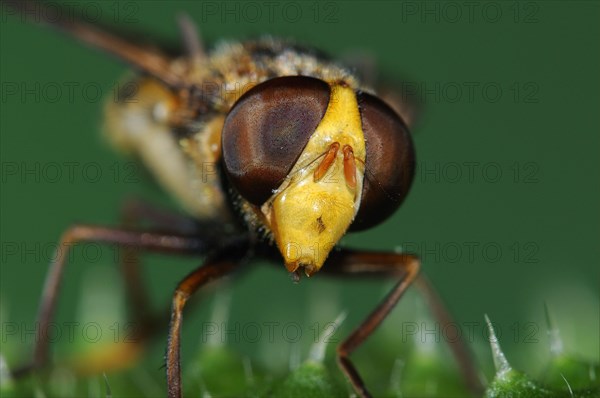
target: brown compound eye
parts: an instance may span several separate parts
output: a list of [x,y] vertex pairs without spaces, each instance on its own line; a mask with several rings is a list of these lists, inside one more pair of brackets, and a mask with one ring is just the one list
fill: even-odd
[[360,208],[351,227],[353,231],[368,229],[388,218],[401,204],[408,192],[413,179],[415,167],[415,156],[412,141],[408,130],[402,119],[385,102],[374,96],[359,92],[357,96],[366,146],[365,174]]
[[325,114],[329,102],[330,88],[328,84],[318,79],[302,76],[291,76],[271,79],[254,87],[244,94],[234,105],[226,118],[222,133],[223,160],[226,172],[231,182],[241,195],[252,204],[261,205],[271,197],[274,190],[280,186],[292,168]]

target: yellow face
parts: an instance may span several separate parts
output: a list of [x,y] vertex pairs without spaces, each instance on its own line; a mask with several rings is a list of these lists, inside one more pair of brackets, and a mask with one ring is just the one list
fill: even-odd
[[303,269],[307,276],[311,276],[321,268],[331,250],[346,232],[359,209],[363,184],[366,149],[357,100],[354,90],[342,84],[333,84],[331,88],[331,94],[325,115],[310,138],[305,148],[284,182],[261,208],[285,262],[286,267],[291,273]]
[[309,276],[320,270],[331,251],[350,227],[354,230],[367,229],[388,218],[400,204],[408,191],[414,170],[414,156],[410,136],[401,118],[383,101],[338,79],[327,81],[305,76],[287,76],[267,80],[245,93],[228,113],[223,127],[222,152],[224,166],[230,183],[240,196],[242,213],[250,228],[259,231],[266,231],[276,244],[283,258],[286,268],[297,276],[302,272]]

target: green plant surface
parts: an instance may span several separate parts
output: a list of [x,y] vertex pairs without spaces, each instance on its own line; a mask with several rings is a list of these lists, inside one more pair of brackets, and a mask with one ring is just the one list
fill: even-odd
[[348,396],[348,392],[347,388],[342,387],[332,375],[330,370],[323,363],[307,360],[296,369],[289,374],[282,382],[275,386],[269,395],[275,397],[312,398],[323,398],[344,397]]
[[[313,344],[305,360],[289,369],[279,369],[262,365],[227,345],[211,343],[199,346],[195,359],[184,368],[183,380],[186,396],[236,397],[279,397],[320,398],[349,396],[352,392],[351,386],[342,378],[330,351],[324,341]],[[76,397],[84,395],[96,397],[113,397],[136,396],[150,397],[165,395],[164,380],[154,380],[149,369],[133,365],[130,369],[106,374],[82,375],[80,367],[72,366],[83,361],[95,362],[101,350],[91,351],[81,344],[82,357],[75,361],[70,361],[20,380],[14,380],[10,377],[4,356],[1,361],[1,381],[0,390],[3,397],[37,396],[42,397]],[[526,373],[514,369],[507,360],[491,325],[487,319],[490,330],[490,342],[496,373],[485,391],[484,398],[578,398],[597,397],[600,392],[597,377],[598,363],[563,354],[551,356],[547,369],[539,380]],[[376,396],[445,398],[471,396],[462,383],[457,369],[445,348],[437,344],[412,342],[406,359],[397,359],[390,381],[384,392],[377,392]],[[371,372],[385,372],[377,363],[377,357],[373,357]],[[336,321],[337,328],[343,318],[343,313]],[[553,347],[563,346],[553,339]],[[382,346],[373,351],[382,353]],[[549,326],[551,331],[556,331],[556,326]],[[106,341],[104,347],[111,348]]]

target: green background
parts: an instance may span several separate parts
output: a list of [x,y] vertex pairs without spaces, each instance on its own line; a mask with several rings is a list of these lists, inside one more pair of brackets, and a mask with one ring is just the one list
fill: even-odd
[[[109,2],[88,5],[90,13],[101,8],[103,22],[146,33],[144,37],[176,42],[179,38],[174,20],[178,11],[187,11],[198,23],[208,47],[221,39],[238,40],[264,34],[293,38],[340,58],[359,51],[375,61],[381,74],[396,82],[406,79],[422,90],[422,115],[414,133],[419,168],[412,191],[403,206],[389,221],[370,231],[345,237],[343,245],[380,250],[416,249],[423,255],[423,271],[430,277],[460,325],[475,323],[475,356],[489,376],[490,356],[482,336],[484,312],[504,331],[500,338],[511,362],[519,369],[536,372],[548,358],[543,306],[547,301],[559,324],[567,347],[589,359],[599,359],[600,205],[600,156],[600,100],[599,1],[483,2],[470,11],[464,3],[375,1],[371,2],[281,2],[270,17],[264,2],[255,3],[262,15],[242,3],[149,1],[145,2]],[[124,197],[138,196],[176,209],[176,205],[141,172],[128,181],[130,163],[112,150],[101,138],[102,100],[89,100],[97,86],[109,97],[114,84],[129,68],[56,32],[23,22],[3,11],[0,41],[2,96],[0,119],[2,168],[1,217],[2,248],[1,285],[3,351],[10,351],[9,363],[31,346],[31,334],[23,344],[18,337],[5,335],[7,322],[32,328],[51,247],[69,225],[78,222],[112,225],[118,223],[118,209]],[[391,286],[391,282],[333,280],[318,275],[293,286],[283,267],[257,267],[233,282],[230,322],[298,322],[303,330],[301,357],[306,357],[313,322],[327,323],[345,308],[349,315],[337,338],[344,336]],[[61,296],[58,322],[80,319],[82,280],[116,276],[96,273],[110,268],[112,251],[103,249],[104,257],[87,265],[80,255],[69,267]],[[157,308],[168,304],[175,284],[200,260],[145,255],[145,277]],[[184,359],[193,354],[202,321],[210,314],[209,303],[185,314]],[[414,299],[408,299],[380,333],[399,337],[403,321],[414,321]],[[276,350],[242,341],[237,344],[243,352],[263,352],[270,362],[287,364],[292,345]],[[161,358],[164,342],[158,342],[148,358],[152,370],[162,381]],[[96,183],[85,177],[84,165],[91,176],[97,164],[103,174]],[[24,176],[12,174],[13,168],[37,170]],[[53,182],[53,166],[59,166],[63,176]],[[73,179],[67,175],[68,162],[75,162]],[[53,90],[57,84],[63,91],[57,100]],[[76,83],[71,101],[67,86]],[[401,341],[388,349],[400,352]],[[36,91],[22,96],[23,88]]]

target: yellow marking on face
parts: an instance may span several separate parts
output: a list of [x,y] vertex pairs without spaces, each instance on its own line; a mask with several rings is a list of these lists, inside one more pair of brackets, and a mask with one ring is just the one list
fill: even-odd
[[[286,268],[292,273],[301,266],[309,277],[321,268],[329,253],[346,232],[359,208],[364,174],[364,164],[366,152],[365,142],[357,100],[354,90],[344,85],[332,84],[329,104],[325,114],[284,183],[261,209],[274,235],[276,243],[284,258]],[[348,184],[344,169],[344,154],[342,150],[337,151],[335,158],[325,173],[316,180],[315,173],[333,143],[338,143],[340,148],[351,146],[354,156],[361,161],[356,163],[356,183],[354,187]]]

